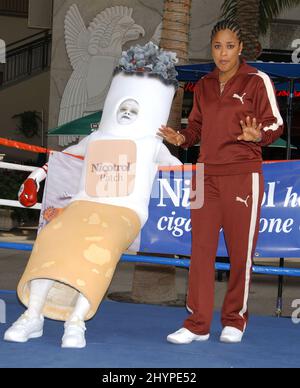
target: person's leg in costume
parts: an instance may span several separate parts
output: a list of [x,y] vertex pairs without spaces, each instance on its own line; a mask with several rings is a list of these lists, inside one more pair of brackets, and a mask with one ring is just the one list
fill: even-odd
[[84,323],[86,315],[90,308],[90,304],[86,298],[81,294],[79,294],[74,310],[69,319],[64,324],[65,329],[64,334],[62,340],[62,347],[73,348],[82,348],[86,346],[85,333],[86,328]]
[[19,342],[25,342],[31,338],[37,338],[42,336],[43,332],[44,318],[42,312],[48,293],[52,286],[54,282],[52,280],[42,279],[37,279],[30,282],[30,298],[28,308],[24,314],[6,331],[4,335],[4,339],[8,341]]
[[[20,342],[25,342],[27,339],[40,337],[43,333],[44,318],[42,312],[47,296],[55,281],[44,279],[37,279],[30,282],[30,296],[28,308],[24,314],[6,331],[4,338],[9,341]],[[79,294],[73,313],[65,324],[65,330],[62,342],[62,347],[83,347],[86,345],[84,336],[85,328],[84,319],[90,307],[88,300],[81,294]]]
[[30,317],[39,317],[42,313],[45,301],[49,292],[51,288],[54,283],[54,281],[46,279],[38,279],[31,281],[30,288],[30,298],[27,313]]

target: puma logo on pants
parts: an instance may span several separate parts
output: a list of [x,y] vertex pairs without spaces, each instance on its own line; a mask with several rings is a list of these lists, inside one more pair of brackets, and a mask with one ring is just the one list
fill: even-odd
[[236,197],[236,201],[239,202],[241,202],[245,204],[246,206],[247,207],[248,207],[248,203],[247,203],[249,198],[250,198],[249,194],[245,200],[239,197]]

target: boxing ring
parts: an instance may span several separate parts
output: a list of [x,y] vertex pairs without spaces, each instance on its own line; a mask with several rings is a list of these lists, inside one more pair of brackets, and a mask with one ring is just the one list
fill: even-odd
[[[187,314],[184,308],[122,303],[117,302],[103,301],[95,318],[87,322],[87,348],[78,350],[66,349],[60,349],[60,339],[62,332],[61,322],[46,320],[44,336],[38,339],[32,340],[24,344],[1,342],[0,351],[0,367],[43,368],[136,368],[172,368],[172,372],[179,368],[240,368],[244,367],[255,368],[289,368],[293,367],[298,368],[300,364],[300,351],[299,347],[300,337],[299,325],[293,324],[291,320],[268,317],[251,316],[251,320],[242,343],[235,345],[220,344],[219,339],[221,329],[219,312],[214,314],[210,340],[204,343],[195,342],[188,345],[174,345],[167,342],[166,337],[169,333],[180,327]],[[20,306],[15,295],[11,293],[7,294],[0,293],[0,299],[4,300],[7,306],[7,324],[0,324],[0,334],[1,338],[11,322],[15,320],[24,309]],[[97,370],[97,382],[102,371]]]
[[[83,350],[61,350],[59,341],[61,326],[58,322],[47,320],[44,335],[41,339],[30,341],[26,344],[4,343],[0,346],[0,367],[11,367],[15,365],[19,367],[83,367],[106,368],[146,368],[155,367],[166,368],[233,367],[299,367],[300,361],[300,334],[298,325],[290,319],[278,319],[271,317],[253,317],[241,344],[225,346],[219,343],[220,323],[220,315],[217,311],[214,316],[210,341],[202,344],[196,343],[178,346],[167,343],[165,337],[181,325],[186,313],[184,308],[113,302],[105,300],[101,305],[96,317],[87,323],[87,348]],[[170,252],[165,252],[165,258],[148,253],[150,248],[145,243],[140,246],[141,250],[135,254],[123,254],[121,262],[156,264],[188,268],[190,263],[189,257],[181,252],[170,257]],[[15,292],[3,290],[0,293],[0,299],[6,304],[6,323],[0,325],[0,337],[24,309],[19,303]],[[277,276],[300,276],[300,269],[258,265],[253,265],[253,273]],[[0,241],[0,249],[31,252],[33,244],[16,242]],[[0,168],[31,171],[33,167],[13,165],[1,162]],[[216,270],[226,271],[230,269],[230,264],[216,262]],[[2,206],[22,206],[16,201],[0,200]],[[36,210],[40,209],[42,204],[36,204]],[[150,222],[148,226],[151,228],[151,214],[150,210]],[[28,353],[32,357],[24,357]],[[68,352],[67,358],[64,351]]]
[[[157,204],[152,203],[158,200],[162,200],[155,198],[155,200],[150,202],[149,219],[144,227],[145,233],[143,233],[141,238],[142,242],[133,254],[126,254],[122,255],[121,261],[126,262],[131,262],[173,266],[185,268],[189,268],[190,262],[188,257],[190,254],[190,233],[186,233],[185,238],[171,239],[163,233],[157,234],[153,233],[157,225]],[[279,276],[300,277],[300,268],[287,268],[283,266],[283,262],[280,260],[279,267],[264,265],[253,265],[253,273],[258,274]],[[300,257],[300,246],[297,242],[293,241],[290,247],[286,248],[287,252],[277,252],[279,244],[275,244],[275,249],[270,249],[265,246],[261,247],[261,252],[257,253],[255,259],[270,257],[280,257],[275,253],[279,253],[281,257]],[[0,144],[27,150],[46,153],[52,151],[41,147],[33,146],[27,144],[14,142],[4,139],[0,139]],[[0,249],[8,249],[24,251],[32,251],[33,244],[16,243],[0,241]],[[3,169],[32,172],[35,167],[0,162],[0,169]],[[170,169],[162,168],[158,174],[156,180],[169,179],[175,180],[175,175],[171,178]],[[0,205],[12,207],[23,207],[18,201],[4,200],[0,198]],[[230,271],[230,264],[225,263],[216,262],[215,267],[216,271]],[[217,256],[227,256],[226,248],[222,237],[220,242]],[[178,210],[169,200],[167,212],[178,211]],[[281,310],[281,300],[282,294],[278,294],[277,307],[277,312]],[[37,204],[30,209],[41,210],[41,204]],[[284,175],[291,168],[288,165],[286,170],[282,170]],[[183,212],[178,215],[185,215],[187,220],[190,216]],[[152,240],[160,241],[157,245],[152,244]],[[187,168],[182,174],[187,174],[191,169]],[[300,168],[300,161],[299,165],[295,171],[297,175]],[[183,176],[180,171],[178,177]],[[267,167],[269,163],[263,163]],[[159,253],[159,257],[154,255]],[[268,244],[267,240],[264,245]]]

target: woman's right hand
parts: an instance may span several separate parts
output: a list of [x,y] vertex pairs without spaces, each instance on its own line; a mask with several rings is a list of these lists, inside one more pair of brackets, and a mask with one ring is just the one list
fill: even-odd
[[183,134],[182,135],[179,131],[175,131],[173,128],[162,125],[157,134],[157,135],[161,137],[169,143],[175,145],[175,146],[179,146],[183,144],[185,142],[185,138]]

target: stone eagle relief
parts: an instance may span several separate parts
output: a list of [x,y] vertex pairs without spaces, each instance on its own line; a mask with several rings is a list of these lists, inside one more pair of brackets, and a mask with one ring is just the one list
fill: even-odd
[[[67,84],[62,97],[59,116],[58,125],[61,125],[91,113],[101,110],[110,84],[114,69],[122,52],[122,47],[126,42],[137,40],[146,34],[142,26],[136,24],[132,17],[133,9],[123,6],[117,6],[106,9],[97,15],[90,24],[86,27],[77,5],[73,4],[69,9],[65,18],[65,41],[67,53],[73,69],[73,72]],[[70,140],[74,142],[75,138]]]

